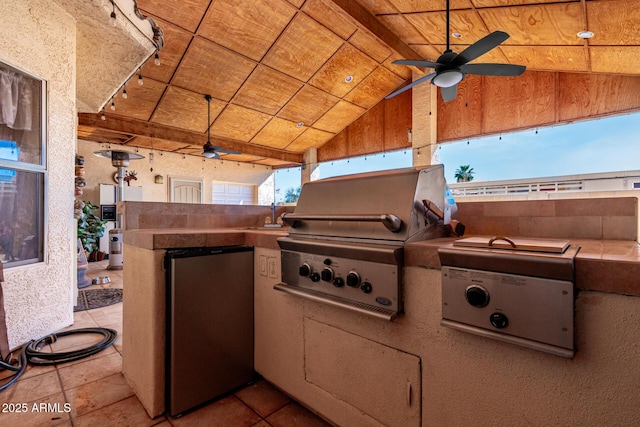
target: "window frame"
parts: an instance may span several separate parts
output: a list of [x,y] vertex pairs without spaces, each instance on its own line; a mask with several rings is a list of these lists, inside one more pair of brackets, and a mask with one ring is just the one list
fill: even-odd
[[33,163],[0,159],[0,168],[13,170],[17,172],[24,172],[36,174],[38,180],[37,195],[37,206],[39,211],[37,228],[39,233],[38,252],[38,257],[3,263],[4,269],[27,266],[32,266],[48,262],[48,206],[48,198],[49,178],[47,149],[48,143],[48,85],[46,80],[6,61],[0,59],[0,67],[7,68],[33,80],[40,85],[39,107],[40,111],[39,117],[40,131],[40,163]]

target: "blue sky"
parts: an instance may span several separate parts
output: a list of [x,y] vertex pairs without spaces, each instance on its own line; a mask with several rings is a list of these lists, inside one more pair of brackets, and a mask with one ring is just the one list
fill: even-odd
[[[593,120],[542,128],[508,134],[485,137],[444,144],[438,149],[439,161],[445,165],[445,175],[447,182],[455,182],[454,173],[461,165],[470,165],[475,171],[475,181],[487,181],[630,170],[640,170],[640,112]],[[321,178],[344,174],[411,166],[412,158],[410,149],[397,152],[365,156],[320,164]],[[300,168],[276,171],[276,188],[281,189],[275,198],[279,201],[288,188],[298,187],[300,183]]]

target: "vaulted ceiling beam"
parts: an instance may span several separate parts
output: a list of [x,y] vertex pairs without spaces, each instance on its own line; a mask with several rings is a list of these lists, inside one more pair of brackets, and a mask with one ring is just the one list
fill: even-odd
[[[203,146],[207,140],[207,134],[178,129],[167,126],[124,117],[107,116],[107,120],[101,120],[100,114],[80,113],[78,117],[78,125],[119,133],[173,141],[180,143]],[[235,150],[247,154],[295,163],[302,163],[302,154],[292,153],[227,138],[212,136],[211,143],[224,149]]]

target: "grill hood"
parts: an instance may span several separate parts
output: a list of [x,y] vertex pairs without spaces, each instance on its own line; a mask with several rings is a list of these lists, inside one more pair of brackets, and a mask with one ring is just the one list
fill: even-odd
[[347,238],[373,242],[400,243],[436,237],[440,237],[443,232],[442,224],[435,217],[425,211],[422,200],[428,199],[442,209],[444,205],[444,191],[445,187],[444,170],[442,164],[422,169],[408,168],[387,171],[349,175],[305,183],[302,188],[300,197],[294,212],[283,215],[283,221],[290,226],[289,232],[290,238],[342,239]]

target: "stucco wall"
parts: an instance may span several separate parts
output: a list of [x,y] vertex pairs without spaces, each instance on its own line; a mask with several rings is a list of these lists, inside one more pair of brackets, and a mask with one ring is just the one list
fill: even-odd
[[[168,202],[168,194],[169,177],[175,177],[197,179],[203,179],[204,203],[211,203],[212,197],[212,182],[218,181],[249,184],[253,184],[257,186],[268,185],[268,179],[273,173],[270,167],[266,166],[211,159],[203,161],[203,157],[165,152],[154,151],[153,164],[149,160],[149,154],[151,150],[142,148],[137,151],[146,158],[139,160],[132,160],[126,170],[137,172],[137,180],[130,181],[131,186],[143,186],[143,201]],[[107,184],[116,185],[113,176],[116,170],[109,160],[95,156],[94,151],[107,149],[106,145],[95,142],[79,140],[77,144],[77,152],[85,158],[84,168],[87,185],[81,198],[99,205],[99,184]],[[162,175],[164,179],[164,184],[154,184],[155,175]],[[124,151],[135,152],[135,148],[124,147]],[[117,145],[112,145],[110,149],[118,149]]]
[[76,21],[55,3],[43,0],[0,1],[0,60],[47,81],[47,169],[45,262],[37,264],[5,270],[5,282],[3,286],[9,342],[12,348],[30,339],[38,338],[71,324],[73,320],[73,281],[75,261],[75,229],[73,222],[74,157],[76,126],[75,84],[76,78]]

